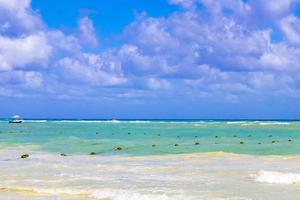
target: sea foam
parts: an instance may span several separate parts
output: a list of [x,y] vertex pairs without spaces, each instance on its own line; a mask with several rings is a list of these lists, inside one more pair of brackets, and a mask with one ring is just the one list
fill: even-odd
[[60,188],[50,188],[28,187],[18,187],[0,186],[5,191],[16,191],[28,193],[33,193],[37,195],[41,194],[44,195],[56,196],[77,197],[81,196],[82,197],[97,199],[102,200],[106,199],[113,200],[154,200],[152,199],[161,200],[180,200],[186,197],[181,194],[174,196],[175,195],[169,196],[166,194],[151,193],[147,193],[142,191],[124,190],[118,189],[120,190],[112,189],[85,189],[87,190],[82,189]]
[[255,175],[255,180],[258,182],[274,184],[300,184],[300,174],[298,173],[285,173],[273,171],[259,171],[257,175]]

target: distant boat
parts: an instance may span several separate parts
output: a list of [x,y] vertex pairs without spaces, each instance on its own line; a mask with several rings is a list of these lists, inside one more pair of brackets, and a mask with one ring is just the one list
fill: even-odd
[[14,116],[10,119],[9,123],[22,123],[23,121],[20,116],[16,116],[18,115]]

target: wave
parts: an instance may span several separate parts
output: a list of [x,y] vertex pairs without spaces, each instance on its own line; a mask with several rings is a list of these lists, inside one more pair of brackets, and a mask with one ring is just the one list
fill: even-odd
[[225,123],[228,124],[233,124],[231,125],[239,124],[243,126],[256,125],[260,125],[264,126],[269,125],[288,125],[291,123],[289,122],[272,121],[231,121]]
[[60,123],[125,123],[141,124],[148,123],[165,124],[194,124],[203,123],[201,124],[210,123],[214,123],[212,122],[197,122],[179,121],[167,121],[149,120],[52,120],[54,121],[49,121],[47,122]]
[[14,191],[37,194],[55,196],[78,196],[102,200],[104,199],[121,200],[151,200],[155,199],[160,200],[167,200],[186,199],[185,196],[181,195],[175,197],[174,195],[170,196],[166,194],[152,192],[140,191],[138,190],[134,191],[118,189],[82,189],[60,188],[49,188],[27,187],[19,187],[1,186],[2,190],[10,191]]
[[61,120],[59,121],[53,121],[51,122],[58,123],[150,123],[154,121],[148,121],[136,120],[132,121],[120,120]]
[[[234,125],[248,126],[257,125],[265,126],[272,125],[288,125],[294,122],[276,121],[231,121],[205,120],[116,120],[118,119],[107,120],[103,119],[99,120],[84,120],[68,119],[64,120],[54,119],[46,119],[40,120],[36,119],[25,119],[24,122],[27,123],[107,123],[120,124],[118,123],[127,124],[143,124],[147,123],[160,124],[183,124],[196,126],[219,125],[221,124]],[[7,123],[7,120],[0,120],[0,122],[4,122]]]
[[174,196],[172,197],[165,194],[157,194],[153,193],[148,194],[139,192],[133,192],[122,190],[104,190],[100,191],[96,191],[92,192],[89,196],[90,197],[98,199],[104,199],[123,200],[154,200],[152,199],[161,200],[165,200],[184,199],[184,197],[180,197],[176,196],[176,199]]
[[226,124],[242,124],[247,123],[249,122],[243,121],[228,121],[230,122],[226,122]]
[[262,125],[264,126],[265,125],[288,125],[291,123],[285,122],[261,122],[257,124]]
[[255,175],[255,181],[264,183],[277,184],[300,184],[300,174],[298,173],[285,173],[273,171],[259,171],[257,175]]
[[121,123],[121,121],[117,120],[53,120],[48,122],[57,123]]
[[49,121],[47,120],[24,120],[24,122],[33,123],[44,123]]

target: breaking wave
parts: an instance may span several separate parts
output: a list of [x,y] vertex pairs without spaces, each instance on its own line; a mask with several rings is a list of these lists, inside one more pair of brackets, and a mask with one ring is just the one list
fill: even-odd
[[102,200],[154,200],[152,199],[161,200],[177,200],[186,199],[186,196],[182,195],[169,195],[160,193],[150,192],[152,193],[147,193],[143,191],[137,191],[110,189],[82,189],[60,188],[49,188],[27,187],[2,187],[1,185],[2,190],[11,191],[16,191],[28,193],[32,193],[44,195],[57,196],[81,196],[81,197],[97,199]]
[[273,171],[259,171],[257,175],[255,175],[255,181],[264,183],[277,184],[300,184],[300,174],[296,173],[285,173]]

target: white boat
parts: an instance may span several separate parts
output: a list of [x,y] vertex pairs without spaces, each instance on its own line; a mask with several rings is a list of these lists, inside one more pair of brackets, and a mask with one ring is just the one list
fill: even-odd
[[18,115],[14,116],[13,116],[9,122],[10,123],[22,123],[23,121],[20,116],[16,116]]

